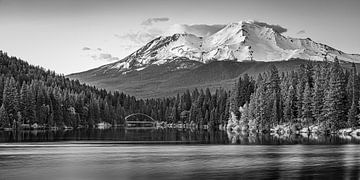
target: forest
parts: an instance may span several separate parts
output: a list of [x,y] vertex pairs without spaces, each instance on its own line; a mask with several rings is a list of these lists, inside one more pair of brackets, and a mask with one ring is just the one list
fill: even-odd
[[189,123],[201,126],[216,127],[227,125],[228,129],[263,132],[268,132],[272,129],[281,126],[289,127],[292,131],[300,130],[305,127],[310,130],[316,127],[318,131],[327,132],[334,132],[344,128],[358,128],[360,123],[359,98],[359,85],[360,77],[357,72],[355,64],[348,68],[343,67],[338,59],[333,62],[325,60],[321,62],[309,61],[290,72],[279,72],[276,66],[270,66],[268,71],[253,77],[246,74],[239,77],[234,84],[234,88],[230,91],[219,89],[212,92],[208,89],[200,89],[188,90],[174,97],[151,99],[138,99],[120,92],[111,92],[84,84],[40,67],[31,65],[26,62],[15,57],[10,57],[5,53],[0,51],[0,99],[0,128],[18,128],[24,125],[40,124],[44,127],[71,127],[76,128],[85,127],[90,128],[95,127],[97,123],[107,122],[113,125],[123,124],[126,116],[133,113],[145,113],[160,122],[173,123]]
[[182,122],[203,125],[208,124],[213,126],[226,123],[229,116],[229,92],[219,88],[213,95],[209,89],[188,91],[175,97],[170,97],[159,99],[138,99],[120,92],[109,92],[105,90],[82,84],[78,81],[69,79],[64,76],[37,66],[30,65],[26,62],[15,57],[9,57],[5,52],[0,52],[0,92],[3,94],[0,97],[0,128],[18,128],[24,125],[30,125],[37,124],[47,128],[54,127],[71,127],[75,128],[86,127],[90,128],[95,127],[97,123],[106,122],[116,125],[123,124],[126,116],[133,113],[143,113],[148,115],[161,122],[174,123]]
[[268,72],[258,75],[257,79],[253,82],[255,87],[249,91],[249,87],[247,81],[247,77],[240,77],[231,95],[230,104],[231,117],[229,118],[228,129],[246,130],[259,132],[282,131],[287,131],[294,132],[301,131],[305,132],[336,133],[348,127],[348,132],[359,128],[360,124],[359,103],[359,84],[360,78],[354,63],[348,68],[343,67],[336,57],[333,63],[325,59],[321,63],[309,61],[308,63],[300,65],[297,69],[290,72],[279,72],[275,66],[271,66]]

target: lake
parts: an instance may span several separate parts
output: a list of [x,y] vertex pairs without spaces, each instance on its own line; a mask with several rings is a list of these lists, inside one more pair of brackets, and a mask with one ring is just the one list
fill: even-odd
[[309,136],[301,135],[285,137],[266,135],[239,134],[220,131],[165,129],[133,130],[119,128],[105,130],[89,129],[65,131],[30,131],[12,132],[0,131],[0,179],[11,180],[31,180],[52,179],[56,180],[111,179],[244,179],[290,179],[294,178],[309,179],[313,178],[320,179],[360,179],[360,140],[351,137],[333,136]]

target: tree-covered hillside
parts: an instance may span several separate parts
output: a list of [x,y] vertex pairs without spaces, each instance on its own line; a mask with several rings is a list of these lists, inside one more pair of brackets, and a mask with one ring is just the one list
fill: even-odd
[[242,93],[248,88],[241,83],[238,83],[231,97],[231,111],[233,114],[229,121],[229,128],[236,128],[244,130],[265,131],[269,132],[271,128],[278,130],[281,124],[281,132],[286,128],[291,131],[318,132],[336,132],[341,129],[346,128],[358,128],[360,125],[359,103],[360,79],[355,63],[349,68],[342,67],[339,61],[335,58],[335,62],[314,63],[309,61],[307,64],[301,65],[294,71],[279,73],[277,66],[272,66],[267,73],[263,73],[259,75],[255,83],[255,91],[252,95]]
[[196,124],[210,124],[215,125],[223,123],[228,119],[228,102],[229,93],[224,90],[219,89],[212,95],[208,89],[204,91],[195,89],[191,92],[187,91],[183,94],[172,98],[152,99],[140,99],[118,92],[110,92],[83,84],[78,81],[69,79],[52,71],[46,70],[40,67],[31,65],[15,57],[9,57],[7,54],[0,51],[0,92],[3,96],[0,96],[0,128],[11,128],[20,127],[21,124],[37,124],[47,127],[94,127],[95,124],[104,121],[113,124],[120,124],[124,122],[124,117],[135,112],[139,112],[147,114],[159,121],[176,122],[181,121],[188,122],[192,121]]
[[243,130],[268,131],[282,125],[294,131],[304,129],[326,132],[334,132],[346,127],[359,128],[359,117],[360,78],[354,63],[350,68],[336,60],[332,62],[325,61],[320,63],[308,61],[292,71],[280,72],[276,66],[272,65],[268,72],[260,73],[256,79],[246,74],[239,77],[231,93],[223,89],[218,89],[213,93],[208,89],[202,90],[187,90],[183,93],[173,97],[152,99],[138,99],[120,92],[109,92],[105,90],[83,84],[78,81],[69,79],[56,73],[27,63],[15,57],[9,57],[6,53],[0,52],[0,102],[0,128],[14,128],[24,124],[32,125],[36,123],[45,127],[93,127],[98,123],[103,121],[113,124],[122,124],[127,115],[138,112],[146,114],[157,120],[172,123],[191,123],[195,125],[207,125],[214,127],[228,123],[230,129],[239,128]]

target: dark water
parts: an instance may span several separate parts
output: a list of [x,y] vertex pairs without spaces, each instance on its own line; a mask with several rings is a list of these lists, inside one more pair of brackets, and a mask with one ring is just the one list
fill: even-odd
[[103,130],[42,131],[0,132],[0,180],[35,180],[49,179],[53,180],[118,179],[266,179],[360,179],[360,143],[358,139],[350,137],[334,136],[297,136],[283,137],[267,135],[238,134],[221,131],[210,131],[163,129],[141,130],[109,129]]
[[301,135],[282,136],[266,134],[249,134],[235,133],[218,130],[206,130],[184,129],[134,129],[112,128],[110,129],[87,129],[60,131],[37,130],[27,131],[0,131],[0,142],[47,142],[70,141],[113,141],[116,143],[139,143],[184,144],[228,144],[261,145],[275,145],[298,144],[327,144],[331,145],[338,144],[360,144],[360,138],[358,137],[331,135],[333,136],[300,134]]
[[117,179],[292,179],[296,178],[307,179],[360,179],[360,146],[356,145],[250,145],[246,146],[232,145],[151,145],[107,144],[75,144],[60,142],[62,143],[39,143],[0,144],[0,179],[11,180],[33,180],[50,179],[54,180]]

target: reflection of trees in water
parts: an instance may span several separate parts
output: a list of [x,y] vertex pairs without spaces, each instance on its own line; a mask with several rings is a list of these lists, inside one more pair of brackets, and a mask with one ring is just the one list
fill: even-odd
[[101,130],[99,129],[77,129],[65,131],[61,130],[55,131],[44,130],[30,131],[0,131],[0,142],[21,142],[62,141],[66,140],[73,141],[99,140],[116,141],[150,141],[180,143],[192,143],[215,144],[265,144],[317,144],[345,144],[349,143],[360,144],[360,140],[350,136],[339,136],[335,135],[329,136],[313,134],[288,135],[266,134],[261,134],[242,132],[235,132],[207,129],[209,130],[201,130],[193,128],[179,129],[175,128],[145,129],[135,129],[113,128]]
[[0,142],[17,142],[50,141],[60,141],[67,140],[74,141],[97,140],[120,141],[155,141],[162,142],[195,143],[204,143],[208,144],[212,143],[219,144],[228,144],[228,139],[225,131],[215,130],[207,130],[185,129],[168,128],[158,129],[135,129],[113,128],[108,129],[77,129],[66,131],[61,130],[55,131],[44,130],[38,131],[0,131]]
[[280,135],[275,133],[276,134],[261,134],[245,132],[240,131],[240,132],[227,131],[227,135],[229,140],[229,143],[234,144],[262,144],[266,145],[281,144],[344,144],[353,143],[358,144],[360,143],[360,139],[356,137],[337,135],[333,135],[329,136],[320,134],[291,134]]

